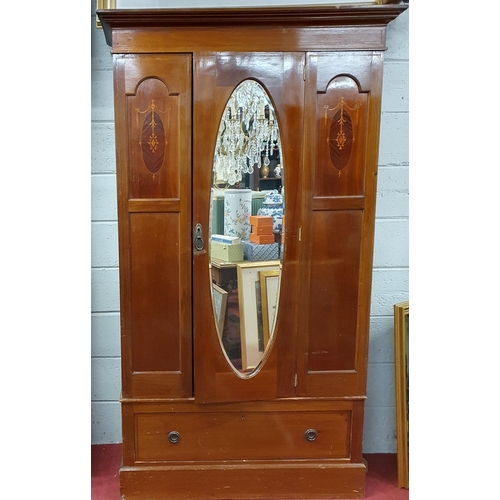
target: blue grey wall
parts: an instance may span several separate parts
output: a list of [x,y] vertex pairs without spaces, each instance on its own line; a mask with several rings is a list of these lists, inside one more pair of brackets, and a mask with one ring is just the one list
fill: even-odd
[[[409,188],[408,184],[409,154],[409,81],[409,52],[408,47],[409,9],[389,25],[385,60],[382,108],[375,243],[368,377],[368,389],[363,446],[364,453],[392,453],[396,451],[395,427],[393,337],[393,304],[408,299]],[[95,2],[92,0],[91,20],[92,42],[91,75],[92,95],[92,143],[91,182],[92,196],[91,215],[92,221],[91,260],[92,356],[91,360],[92,420],[92,444],[121,443],[120,389],[119,309],[118,257],[113,110],[112,59],[102,31],[95,28]]]

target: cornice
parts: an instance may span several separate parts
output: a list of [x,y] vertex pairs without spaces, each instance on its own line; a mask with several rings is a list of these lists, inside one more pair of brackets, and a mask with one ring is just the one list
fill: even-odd
[[223,27],[266,26],[289,27],[376,26],[385,26],[408,8],[408,4],[388,4],[368,6],[320,6],[254,7],[175,9],[120,9],[100,10],[96,12],[100,19],[105,33],[107,44],[111,45],[111,31],[118,29],[192,27]]

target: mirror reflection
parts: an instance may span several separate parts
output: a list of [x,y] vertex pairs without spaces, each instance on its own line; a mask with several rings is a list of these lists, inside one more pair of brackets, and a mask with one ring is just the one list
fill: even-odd
[[273,338],[277,314],[284,240],[284,209],[283,170],[279,129],[276,114],[268,94],[260,84],[253,80],[246,80],[236,87],[229,99],[222,115],[216,141],[213,164],[210,223],[210,265],[214,314],[221,346],[233,368],[242,374],[250,375],[256,370]]

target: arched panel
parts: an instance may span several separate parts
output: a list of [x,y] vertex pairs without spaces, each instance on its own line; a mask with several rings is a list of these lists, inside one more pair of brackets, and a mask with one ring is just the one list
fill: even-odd
[[315,195],[320,197],[331,196],[359,196],[364,194],[364,144],[362,139],[366,128],[367,102],[368,95],[359,91],[358,84],[354,78],[347,76],[339,76],[332,79],[324,92],[317,92],[317,115],[316,119],[317,133],[317,156],[315,178]]
[[177,166],[178,160],[176,146],[178,142],[179,94],[171,94],[164,82],[154,77],[143,80],[138,86],[136,94],[128,97],[130,163],[129,164],[130,198],[179,198]]

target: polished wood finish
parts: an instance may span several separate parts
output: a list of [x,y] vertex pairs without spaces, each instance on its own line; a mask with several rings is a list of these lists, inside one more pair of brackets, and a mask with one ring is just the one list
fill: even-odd
[[[363,411],[365,398],[382,69],[386,25],[407,7],[403,4],[365,7],[296,7],[98,11],[114,58],[115,112],[119,225],[123,387],[122,394],[123,464],[120,474],[122,498],[363,498],[366,468],[362,455]],[[210,265],[207,248],[193,249],[193,227],[199,223],[207,231],[214,145],[223,109],[234,88],[245,79],[257,79],[272,99],[280,127],[284,176],[286,227],[281,287],[275,332],[261,364],[251,377],[233,370],[219,342],[211,299],[211,274],[221,272]],[[178,442],[168,440],[171,432],[180,433]]]
[[[313,166],[311,174],[303,177],[303,239],[312,243],[303,247],[303,266],[310,270],[303,275],[302,302],[307,313],[299,318],[299,331],[303,332],[299,340],[299,351],[308,353],[297,358],[298,396],[351,396],[364,394],[366,389],[367,348],[374,226],[380,104],[382,55],[377,51],[370,53],[308,53],[306,88],[306,108],[312,113],[305,124],[306,143],[313,146],[307,148],[304,164]],[[332,146],[329,127],[336,120],[341,109],[351,115],[353,143],[346,166],[335,165],[330,154]]]
[[[174,413],[170,412],[157,415],[150,413],[136,415],[135,425],[137,430],[136,455],[136,462],[156,461],[192,460],[195,452],[197,460],[275,460],[294,459],[349,458],[349,441],[346,437],[350,424],[350,412],[269,412],[269,413],[247,411],[236,414],[229,412]],[[318,433],[317,442],[312,443],[303,438],[309,428],[314,428]],[[181,435],[178,443],[170,443],[167,436],[170,432],[177,432]]]
[[[289,209],[290,224],[287,223],[287,234],[291,236],[286,242],[282,286],[297,290],[300,285],[294,255],[298,254],[298,240],[292,236],[298,233],[300,186],[300,167],[302,136],[301,126],[297,127],[303,120],[303,78],[304,58],[302,54],[290,53],[268,53],[260,54],[246,52],[233,54],[206,53],[195,55],[194,108],[194,135],[197,139],[194,150],[194,177],[193,222],[208,227],[210,189],[214,146],[221,117],[227,100],[238,83],[247,78],[256,78],[273,98],[282,137],[287,137],[288,145],[282,152],[283,163],[287,166],[287,191],[286,198]],[[207,250],[195,252],[193,261],[194,279],[200,289],[205,289],[205,293],[193,294],[194,309],[198,314],[194,315],[195,387],[195,398],[201,402],[210,402],[275,399],[278,395],[277,374],[279,349],[268,349],[266,362],[261,364],[259,375],[248,378],[237,377],[221,351],[214,321],[207,321],[212,315],[210,289]],[[289,313],[285,315],[278,315],[276,328],[292,332],[296,323],[295,315],[297,311],[294,297],[283,296],[279,308]]]
[[[192,397],[192,377],[191,246],[190,232],[185,230],[191,226],[191,56],[184,54],[160,54],[153,56],[131,55],[115,57],[114,67],[117,152],[117,168],[120,260],[123,397]],[[165,148],[159,162],[150,170],[144,158],[143,147],[158,151],[157,143],[147,144],[148,134],[152,137],[153,129],[148,130],[145,138],[142,124],[153,109],[155,113],[156,135],[161,122]]]
[[128,500],[163,499],[190,500],[194,498],[208,498],[218,500],[272,499],[337,498],[364,498],[366,469],[364,464],[350,463],[341,465],[323,460],[272,462],[274,463],[258,461],[246,464],[241,461],[234,463],[226,461],[216,464],[210,462],[199,464],[189,462],[183,465],[150,466],[136,467],[122,467],[120,471],[121,492],[126,492],[124,497]]
[[231,26],[237,29],[250,26],[282,26],[286,28],[300,26],[305,27],[316,26],[385,26],[408,7],[403,5],[369,6],[344,6],[311,5],[307,6],[281,7],[272,6],[255,8],[249,7],[225,8],[167,9],[141,9],[140,12],[129,9],[97,10],[97,12],[107,36],[107,41],[111,40],[111,30],[122,30],[132,26],[141,30],[157,27],[194,27],[198,29],[202,27],[211,28],[223,26]]

